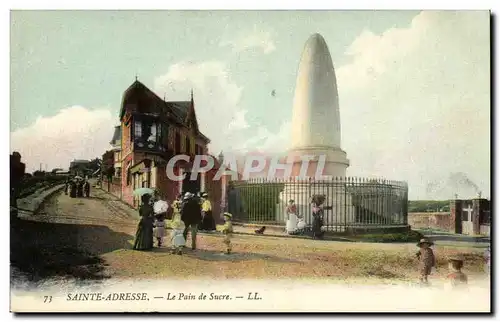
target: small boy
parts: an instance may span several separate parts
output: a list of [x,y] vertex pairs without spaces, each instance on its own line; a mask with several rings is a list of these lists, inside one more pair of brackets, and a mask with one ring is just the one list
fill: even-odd
[[225,224],[223,225],[217,225],[217,230],[221,232],[225,235],[223,241],[226,246],[226,250],[225,254],[230,254],[232,250],[231,240],[233,231],[232,222],[231,223],[232,218],[232,214],[226,212],[222,215],[224,216]]
[[417,245],[420,249],[416,254],[416,256],[419,261],[420,282],[424,284],[428,284],[428,277],[431,273],[432,267],[436,267],[436,263],[434,254],[431,248],[430,248],[434,243],[423,237]]
[[468,281],[467,276],[461,271],[462,267],[463,269],[464,259],[460,256],[449,257],[449,263],[448,267],[450,272],[446,277],[448,286],[449,288],[453,289],[466,286]]

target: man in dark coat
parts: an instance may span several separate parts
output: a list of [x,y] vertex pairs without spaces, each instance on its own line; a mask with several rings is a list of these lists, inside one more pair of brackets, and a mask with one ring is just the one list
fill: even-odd
[[197,198],[191,193],[187,192],[184,197],[184,202],[182,206],[181,213],[181,219],[185,224],[185,229],[183,234],[186,241],[187,239],[187,234],[189,229],[191,232],[191,238],[192,242],[191,245],[193,250],[197,249],[196,248],[196,238],[198,225],[202,219],[201,214],[201,207],[199,202]]

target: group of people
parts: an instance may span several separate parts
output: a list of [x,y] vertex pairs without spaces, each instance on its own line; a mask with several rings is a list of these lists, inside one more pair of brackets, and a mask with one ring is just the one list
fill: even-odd
[[[322,195],[312,195],[310,202],[312,209],[312,213],[313,221],[311,226],[312,238],[315,239],[323,239],[324,235],[323,227],[324,225],[324,211],[329,209],[330,207],[323,206],[327,196]],[[303,214],[300,214],[297,209],[294,199],[290,199],[286,208],[285,213],[286,224],[285,229],[286,232],[291,235],[303,234],[305,232],[306,224]]]
[[141,196],[141,205],[139,209],[140,220],[137,231],[133,249],[138,250],[151,250],[154,246],[154,238],[157,242],[157,247],[162,247],[164,239],[166,235],[166,228],[171,228],[170,241],[172,253],[181,255],[182,251],[186,244],[188,232],[190,232],[191,238],[191,246],[192,250],[196,250],[197,246],[197,231],[209,232],[218,230],[225,234],[224,243],[226,246],[226,254],[231,252],[232,215],[228,213],[224,213],[225,225],[216,225],[212,212],[212,207],[207,193],[202,193],[198,195],[188,192],[183,195],[178,195],[171,205],[171,217],[165,212],[155,213],[153,206],[156,200],[151,194],[145,194]]
[[[433,250],[432,251],[433,242],[425,238],[422,238],[417,245],[419,249],[416,254],[420,276],[420,283],[423,285],[429,285],[428,276],[431,275],[432,268],[437,268],[437,265]],[[446,277],[448,288],[461,288],[467,285],[468,281],[467,275],[462,270],[465,261],[462,255],[457,255],[448,257],[448,267],[449,273]],[[489,245],[484,253],[485,271],[488,275],[490,272],[491,257],[490,248]]]
[[82,197],[87,197],[87,199],[90,195],[90,184],[87,179],[82,178],[77,176],[76,176],[72,178],[68,178],[68,179],[65,184],[65,188],[64,190],[66,195],[68,195],[68,193],[71,198]]

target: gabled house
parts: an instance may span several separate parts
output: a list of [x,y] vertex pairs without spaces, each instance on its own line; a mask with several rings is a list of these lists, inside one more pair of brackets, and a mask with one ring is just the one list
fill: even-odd
[[[192,92],[190,100],[182,101],[166,101],[160,98],[143,84],[136,80],[123,94],[120,113],[121,151],[121,169],[122,197],[124,201],[136,207],[140,204],[139,198],[133,195],[134,190],[141,187],[147,187],[156,189],[162,197],[170,201],[174,199],[177,194],[189,191],[195,193],[205,189],[205,175],[200,175],[194,180],[190,180],[190,173],[195,154],[208,154],[207,146],[210,141],[199,129],[195,111],[195,104]],[[172,170],[175,175],[187,174],[184,180],[172,180],[167,177],[167,163],[173,156],[183,154],[190,156],[189,162],[178,161]]]

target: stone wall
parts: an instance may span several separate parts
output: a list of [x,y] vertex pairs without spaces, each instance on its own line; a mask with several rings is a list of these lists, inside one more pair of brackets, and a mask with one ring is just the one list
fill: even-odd
[[116,177],[109,181],[107,179],[103,179],[101,186],[102,190],[103,190],[113,195],[118,198],[121,198],[122,191],[121,190],[121,178],[116,178]]
[[413,228],[425,229],[426,228],[438,229],[446,231],[453,231],[454,222],[450,213],[448,212],[436,212],[432,213],[408,213],[408,224]]

